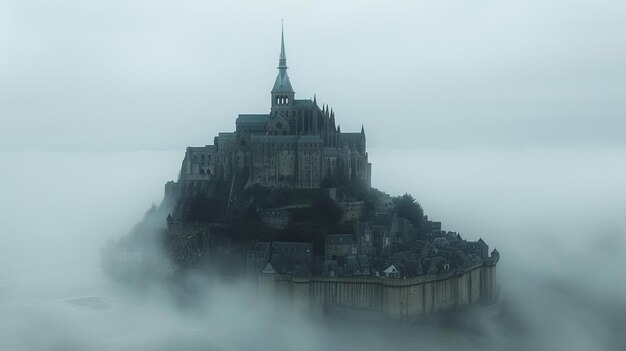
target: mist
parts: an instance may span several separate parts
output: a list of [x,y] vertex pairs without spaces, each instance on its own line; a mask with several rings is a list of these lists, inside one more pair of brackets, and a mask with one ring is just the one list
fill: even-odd
[[[620,350],[626,313],[624,301],[625,223],[620,211],[626,203],[624,148],[572,149],[547,148],[502,150],[469,148],[465,149],[372,149],[371,160],[377,166],[373,185],[398,195],[408,190],[418,198],[431,219],[442,220],[446,230],[457,230],[468,239],[482,238],[503,253],[497,276],[503,302],[500,317],[435,318],[416,324],[381,321],[369,315],[304,316],[293,313],[274,299],[256,296],[248,282],[207,280],[206,276],[191,277],[183,295],[176,287],[159,285],[129,286],[114,282],[102,273],[99,249],[107,240],[127,233],[151,205],[160,201],[164,182],[175,176],[180,159],[179,152],[1,152],[1,164],[13,166],[3,172],[3,221],[0,280],[0,345],[3,350],[90,350],[195,349],[236,350],[271,349],[281,350],[480,349]],[[45,182],[41,176],[40,169],[45,169]]]

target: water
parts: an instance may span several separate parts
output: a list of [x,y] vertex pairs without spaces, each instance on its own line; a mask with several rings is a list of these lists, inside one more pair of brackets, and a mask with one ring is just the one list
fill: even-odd
[[370,150],[370,159],[373,163],[373,185],[392,194],[413,193],[431,219],[443,221],[444,229],[459,231],[464,238],[475,240],[481,237],[492,247],[496,246],[503,256],[497,271],[507,321],[477,320],[473,329],[439,322],[407,326],[366,321],[353,322],[350,326],[326,320],[305,319],[285,313],[283,308],[264,304],[250,296],[246,285],[198,284],[207,293],[195,307],[181,306],[168,290],[156,286],[140,290],[116,285],[101,274],[98,248],[109,238],[127,233],[152,203],[160,202],[165,181],[176,178],[183,152],[155,151],[100,153],[25,151],[0,152],[2,181],[0,185],[2,229],[0,233],[0,350],[148,350],[191,349],[238,350],[275,349],[279,350],[366,349],[540,349],[585,350],[618,349],[624,342],[626,275],[622,270],[626,261],[626,223],[622,216],[626,205],[626,149],[468,149]]

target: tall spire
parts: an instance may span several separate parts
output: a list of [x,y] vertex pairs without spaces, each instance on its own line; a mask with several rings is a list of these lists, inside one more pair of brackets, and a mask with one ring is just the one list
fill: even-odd
[[287,61],[285,52],[284,37],[284,25],[282,21],[281,22],[281,50],[279,60],[279,64],[278,69],[281,70],[285,70],[288,68],[287,65],[286,61]]
[[[287,61],[285,52],[284,37],[284,28],[281,23],[281,49],[279,59],[279,63],[278,67],[279,72],[276,78],[272,91],[273,94],[279,93],[282,94],[293,94],[294,92],[288,77],[287,72]],[[290,97],[293,99],[293,96]]]

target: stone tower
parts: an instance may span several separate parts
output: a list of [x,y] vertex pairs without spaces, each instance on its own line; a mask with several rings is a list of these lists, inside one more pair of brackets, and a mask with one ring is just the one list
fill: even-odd
[[281,110],[292,106],[295,94],[290,82],[287,72],[287,61],[285,52],[284,37],[284,31],[281,26],[281,50],[279,58],[278,73],[273,87],[271,91],[271,97],[272,101],[271,104],[272,112]]

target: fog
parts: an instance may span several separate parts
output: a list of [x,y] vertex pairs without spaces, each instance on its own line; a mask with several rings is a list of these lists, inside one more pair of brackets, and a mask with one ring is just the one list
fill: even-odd
[[[226,2],[118,0],[104,2],[12,0],[0,2],[0,320],[0,350],[504,350],[621,350],[626,342],[626,221],[623,214],[626,207],[626,50],[622,38],[626,32],[624,1],[370,1],[230,1]],[[217,132],[233,130],[237,113],[265,113],[269,108],[269,92],[275,78],[281,19],[285,19],[285,35],[289,74],[298,98],[312,98],[333,108],[343,131],[358,131],[364,123],[374,186],[393,195],[413,193],[431,219],[471,240],[482,238],[501,253],[497,276],[502,298],[500,315],[469,313],[464,317],[435,317],[413,324],[382,321],[369,315],[341,313],[333,317],[296,315],[272,299],[257,296],[245,281],[216,281],[192,275],[184,286],[119,284],[102,273],[100,249],[104,243],[128,233],[152,205],[161,202],[164,182],[176,179],[186,146],[210,144]]]
[[574,149],[544,148],[495,150],[479,148],[458,149],[372,149],[370,154],[374,167],[374,185],[396,195],[406,191],[415,194],[431,218],[443,221],[445,230],[458,230],[466,238],[475,240],[480,237],[503,253],[498,268],[498,283],[502,290],[502,318],[474,316],[452,321],[435,319],[415,324],[384,322],[370,316],[339,315],[334,317],[296,315],[280,304],[256,296],[245,282],[192,280],[192,296],[167,286],[131,287],[111,281],[101,273],[99,247],[109,238],[127,233],[152,203],[160,202],[163,182],[176,176],[182,152],[2,152],[0,161],[5,166],[1,188],[3,221],[0,252],[0,349],[6,350],[155,350],[186,349],[243,350],[272,349],[279,350],[482,349],[618,350],[623,343],[626,318],[624,266],[626,259],[625,224],[621,211],[626,203],[624,148]]
[[269,107],[269,92],[275,79],[279,48],[280,20],[285,19],[285,34],[289,73],[297,98],[313,98],[333,107],[343,131],[358,131],[364,123],[370,147],[460,147],[469,146],[510,147],[546,145],[624,145],[626,102],[626,50],[620,39],[626,31],[626,5],[620,0],[432,1],[367,1],[264,1],[262,5],[253,0],[218,2],[196,1],[115,0],[107,2],[10,0],[0,2],[0,111],[4,121],[0,134],[0,147],[66,150],[86,149],[93,150],[180,149],[190,145],[203,145],[220,131],[230,130],[237,113],[264,113]]

